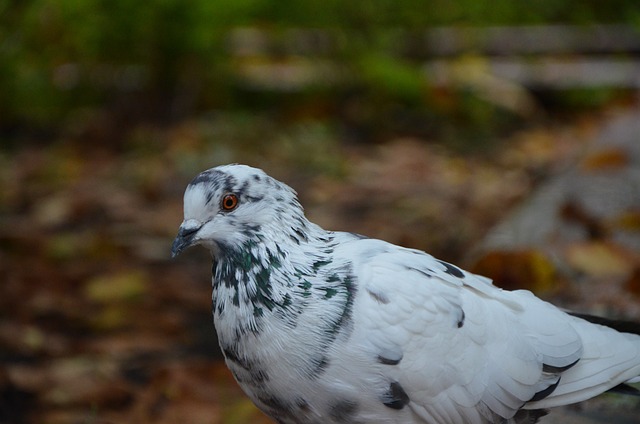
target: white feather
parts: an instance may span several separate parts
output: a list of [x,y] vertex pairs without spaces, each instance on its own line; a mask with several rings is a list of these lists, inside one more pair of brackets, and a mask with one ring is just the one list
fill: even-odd
[[[210,249],[217,262],[213,296],[216,330],[230,369],[255,403],[282,423],[335,423],[347,421],[372,423],[461,424],[514,423],[518,410],[546,408],[577,402],[595,396],[621,383],[640,381],[640,336],[623,333],[573,317],[526,291],[504,291],[494,286],[487,278],[470,274],[419,251],[345,233],[327,232],[306,220],[293,190],[252,167],[232,165],[211,169],[195,179],[185,192],[185,220],[174,246],[174,254],[188,245],[201,244]],[[233,211],[220,212],[220,198],[230,191],[238,194],[239,206]],[[337,410],[349,417],[335,416]]]

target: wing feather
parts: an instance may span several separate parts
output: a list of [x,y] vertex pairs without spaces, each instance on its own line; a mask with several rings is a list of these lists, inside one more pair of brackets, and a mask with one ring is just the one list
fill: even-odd
[[[350,246],[351,254],[359,259],[354,262],[354,273],[359,276],[360,299],[370,297],[359,307],[356,303],[354,311],[365,326],[362,330],[380,352],[401,350],[402,360],[394,366],[393,375],[407,392],[415,408],[424,408],[425,414],[437,418],[437,422],[483,423],[492,421],[496,415],[508,420],[538,393],[558,382],[557,378],[542,369],[545,365],[560,369],[571,364],[581,357],[582,345],[578,332],[569,324],[565,324],[565,314],[525,291],[507,292],[494,286],[487,280],[445,264],[424,253],[391,245],[381,241],[368,239],[353,242],[362,246]],[[367,290],[389,301],[385,303],[374,300],[374,296],[366,295]],[[461,316],[465,321],[460,325]]]

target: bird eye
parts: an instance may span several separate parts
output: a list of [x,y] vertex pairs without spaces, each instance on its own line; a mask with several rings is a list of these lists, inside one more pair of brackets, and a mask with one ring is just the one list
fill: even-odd
[[226,194],[222,199],[221,206],[224,211],[230,211],[236,208],[239,202],[238,197],[234,194]]

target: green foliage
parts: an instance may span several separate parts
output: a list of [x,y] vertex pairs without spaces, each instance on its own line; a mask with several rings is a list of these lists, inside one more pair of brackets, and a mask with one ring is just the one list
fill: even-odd
[[586,110],[590,108],[596,108],[605,105],[609,102],[617,98],[623,97],[623,94],[618,90],[606,87],[599,87],[597,88],[589,88],[565,90],[561,96],[556,94],[554,107],[560,109],[567,109],[575,111]]
[[1,4],[2,16],[1,27],[3,42],[0,48],[0,94],[4,100],[0,108],[0,126],[15,120],[44,125],[56,123],[71,107],[104,103],[123,93],[134,92],[158,101],[170,101],[188,78],[204,81],[212,81],[211,76],[224,74],[220,68],[225,30],[233,26],[248,23],[254,5],[259,2],[253,0],[226,2],[213,0],[201,1],[156,0],[145,2],[132,2],[128,0],[35,0],[12,4],[6,1]]
[[368,86],[373,88],[382,95],[391,95],[409,102],[416,103],[420,102],[426,88],[426,81],[419,68],[414,64],[404,62],[401,58],[396,58],[374,52],[360,57],[357,65],[358,71],[358,75],[362,78],[362,82]]
[[[416,30],[443,25],[501,25],[549,23],[640,22],[640,11],[636,0],[589,1],[568,1],[539,0],[527,3],[499,0],[488,2],[469,0],[448,1],[382,0],[371,2],[332,0],[312,0],[301,2],[266,0],[151,0],[145,1],[117,0],[0,0],[0,131],[18,127],[60,128],[73,111],[100,108],[122,115],[130,121],[179,119],[198,111],[213,109],[244,108],[255,99],[235,76],[234,58],[229,49],[228,38],[230,29],[245,27],[262,28],[272,33],[293,28],[328,29],[337,39],[332,59],[356,73],[358,80],[349,82],[366,93],[366,99],[409,107],[426,107],[424,99],[426,87],[418,64],[402,59],[402,53],[393,51],[397,29]],[[266,96],[271,108],[287,95]],[[312,94],[331,96],[336,92],[319,90]]]

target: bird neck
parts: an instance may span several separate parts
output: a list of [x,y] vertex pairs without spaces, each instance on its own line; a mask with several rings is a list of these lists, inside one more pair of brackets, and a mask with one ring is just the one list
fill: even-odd
[[266,311],[270,311],[277,307],[285,308],[291,299],[284,293],[280,279],[274,278],[282,266],[285,255],[278,245],[268,246],[264,243],[250,239],[237,248],[228,249],[218,257],[214,267],[214,273],[213,286],[216,311],[222,312],[228,307],[242,308],[244,313],[251,314],[256,318],[260,318]]
[[[215,258],[213,284],[214,317],[221,320],[232,315],[238,333],[261,331],[261,322],[268,316],[276,312],[279,316],[286,316],[295,313],[292,306],[294,298],[300,295],[294,290],[295,282],[293,275],[298,274],[298,270],[312,267],[313,256],[302,252],[314,250],[311,245],[324,244],[320,239],[325,231],[307,222],[290,228],[286,231],[278,231],[265,228],[250,234],[237,246],[228,246],[218,252]],[[308,266],[304,262],[311,262]]]
[[214,270],[213,287],[214,319],[221,346],[243,346],[242,340],[262,339],[270,334],[287,334],[295,337],[294,333],[303,329],[297,325],[300,320],[317,322],[318,338],[316,342],[326,344],[335,338],[349,321],[355,286],[350,263],[336,261],[333,251],[336,246],[333,233],[325,231],[311,223],[304,231],[294,231],[290,234],[283,233],[278,237],[252,237],[236,248],[225,249],[224,253],[218,255]]

